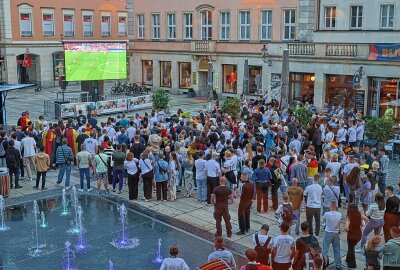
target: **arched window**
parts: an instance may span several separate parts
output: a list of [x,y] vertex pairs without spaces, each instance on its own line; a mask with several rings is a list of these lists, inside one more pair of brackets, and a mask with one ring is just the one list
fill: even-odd
[[211,40],[212,38],[212,12],[208,10],[204,10],[200,12],[200,35],[201,40]]

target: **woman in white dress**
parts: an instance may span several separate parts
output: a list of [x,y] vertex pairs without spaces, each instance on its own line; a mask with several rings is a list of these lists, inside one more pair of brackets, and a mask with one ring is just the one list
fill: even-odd
[[180,165],[177,156],[175,152],[171,152],[170,157],[169,168],[170,176],[169,174],[168,189],[168,197],[170,201],[175,201],[176,199],[176,187],[177,181],[179,174],[179,169]]

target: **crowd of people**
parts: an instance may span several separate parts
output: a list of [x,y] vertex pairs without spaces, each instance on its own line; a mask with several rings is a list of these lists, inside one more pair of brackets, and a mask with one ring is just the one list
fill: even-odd
[[[389,159],[383,148],[371,148],[364,144],[364,120],[357,114],[348,114],[329,108],[317,114],[315,107],[307,103],[302,106],[313,112],[312,121],[303,127],[292,110],[279,110],[276,102],[264,104],[263,100],[248,101],[243,97],[240,117],[234,118],[215,107],[212,112],[200,112],[198,116],[186,117],[180,109],[176,114],[168,114],[161,110],[129,117],[123,114],[99,123],[94,115],[85,116],[80,110],[78,118],[50,124],[41,117],[33,123],[29,118],[29,112],[24,112],[10,134],[0,133],[0,156],[8,168],[13,188],[21,188],[20,179],[26,173],[28,180],[33,180],[32,170],[37,173],[35,189],[46,189],[46,171],[58,169],[57,186],[61,186],[65,176],[64,188],[69,189],[72,166],[77,165],[80,177],[79,192],[92,192],[91,179],[92,175],[97,179],[97,185],[94,189],[100,194],[114,192],[121,194],[127,186],[129,200],[139,200],[139,182],[143,189],[143,201],[176,201],[180,192],[184,197],[195,197],[199,203],[214,207],[214,218],[216,222],[217,255],[211,256],[210,261],[223,258],[236,267],[232,256],[227,258],[222,239],[222,219],[225,224],[227,238],[233,236],[229,205],[239,198],[238,211],[239,230],[236,235],[247,235],[251,227],[250,220],[252,205],[255,200],[255,210],[262,215],[272,210],[276,215],[281,233],[273,237],[268,235],[269,225],[263,225],[260,233],[252,235],[255,248],[245,252],[249,262],[243,269],[302,269],[322,269],[329,265],[328,251],[332,244],[335,269],[342,269],[340,234],[346,232],[348,249],[346,259],[347,268],[376,269],[400,269],[400,221],[398,187],[386,184],[389,165]],[[171,247],[171,257],[165,261],[161,269],[188,269],[186,264],[180,260],[181,268],[168,268],[168,265],[175,265],[178,251],[177,247]],[[366,265],[360,266],[356,265],[356,251],[365,256]],[[342,215],[338,208],[348,209],[346,215]],[[301,211],[305,211],[306,220],[301,220]],[[322,229],[323,235],[321,246],[318,239]],[[367,239],[373,230],[374,237]]]

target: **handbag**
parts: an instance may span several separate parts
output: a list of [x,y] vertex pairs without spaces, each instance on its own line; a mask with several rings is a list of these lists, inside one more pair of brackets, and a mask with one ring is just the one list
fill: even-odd
[[72,161],[70,157],[65,157],[65,155],[62,145],[61,147],[63,155],[66,165],[69,165],[67,166],[71,165]]
[[235,176],[234,171],[229,171],[225,173],[225,176],[230,183],[235,184],[237,183],[236,178],[236,174]]

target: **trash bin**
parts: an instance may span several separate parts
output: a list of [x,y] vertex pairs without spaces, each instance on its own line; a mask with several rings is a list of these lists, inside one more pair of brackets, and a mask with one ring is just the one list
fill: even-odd
[[61,117],[61,105],[71,103],[68,101],[56,101],[54,102],[55,108],[55,117],[56,119]]

